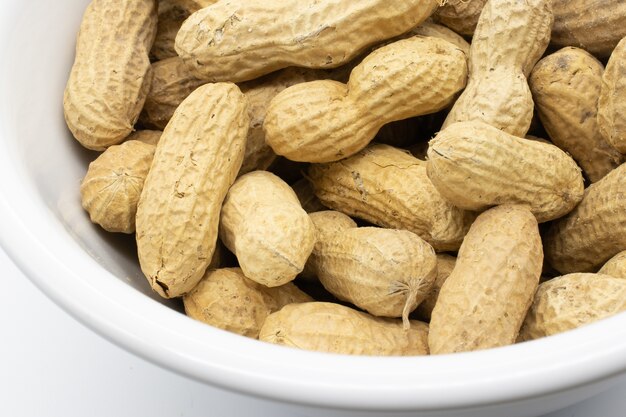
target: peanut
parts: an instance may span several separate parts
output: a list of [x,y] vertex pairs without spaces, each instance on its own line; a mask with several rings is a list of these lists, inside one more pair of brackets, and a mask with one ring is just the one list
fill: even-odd
[[118,232],[130,234],[135,231],[135,217],[139,198],[155,152],[155,146],[135,140],[130,140],[118,145],[111,146],[94,161],[90,163],[88,171],[81,184],[82,207],[90,214],[91,221],[98,224],[110,232]]
[[583,50],[569,47],[543,58],[534,68],[529,79],[529,83],[538,112],[543,125],[554,144],[572,155],[592,182],[596,182],[620,164],[622,159],[621,155],[606,142],[600,132],[600,126],[597,120],[597,110],[602,81],[603,66],[598,60]]
[[551,42],[555,46],[559,47],[568,46],[574,46],[582,48],[599,57],[608,57],[617,44],[626,34],[626,3],[622,0],[553,0],[555,19]]
[[416,234],[439,251],[458,249],[475,215],[457,208],[443,198],[428,178],[426,170],[426,162],[413,157],[406,152],[387,145],[376,144],[345,160],[327,164],[312,165],[309,169],[309,177],[316,194],[324,205],[382,227],[408,230]]
[[418,317],[423,318],[430,322],[432,311],[436,304],[441,287],[454,268],[456,262],[456,258],[450,255],[444,254],[437,254],[437,276],[430,290],[426,295],[424,300],[418,305],[415,311]]
[[433,248],[415,234],[408,231],[366,227],[360,228],[352,227],[330,233],[320,233],[309,262],[323,286],[332,294],[340,300],[347,301],[375,316],[384,317],[402,317],[406,328],[409,326],[408,316],[425,298],[437,276],[437,261]]
[[544,240],[546,257],[551,265],[562,274],[593,271],[613,256],[626,248],[626,201],[623,197],[626,193],[626,164],[622,164],[599,181],[588,187],[582,200],[573,211],[566,216],[554,222]]
[[120,143],[131,133],[140,113],[147,94],[151,79],[150,64],[148,54],[156,34],[157,17],[156,2],[152,0],[93,0],[87,8],[84,15],[77,41],[75,61],[64,94],[64,111],[66,123],[76,139],[85,147],[94,150],[103,150],[112,145]]
[[473,35],[483,8],[488,0],[447,0],[437,11],[434,15],[434,19],[438,22],[443,24],[461,35]]
[[227,192],[241,166],[249,121],[246,109],[247,103],[245,97],[233,83],[208,84],[197,89],[179,106],[157,145],[156,153],[139,201],[136,220],[138,253],[141,267],[152,287],[157,293],[166,298],[179,296],[191,290],[201,279],[209,263],[216,244],[220,209]]
[[308,350],[351,355],[390,356],[428,355],[427,339],[428,327],[425,323],[411,320],[411,328],[405,331],[400,320],[377,318],[341,305],[322,302],[289,304],[277,312],[269,315],[260,331],[259,340],[276,344]]
[[469,71],[470,75],[467,87],[454,105],[444,123],[443,128],[457,122],[477,120],[482,121],[516,136],[524,137],[529,129],[533,114],[533,104],[532,97],[526,78],[547,47],[553,20],[551,0],[489,0],[485,5],[473,38],[469,60]]
[[622,39],[613,52],[608,62],[602,81],[602,86],[598,104],[598,122],[601,134],[615,149],[622,153],[626,153],[626,37]]
[[506,345],[514,343],[538,285],[542,269],[543,259],[542,243],[536,219],[525,206],[503,205],[489,210],[479,216],[470,229],[459,251],[455,267],[441,288],[430,322],[429,345],[432,354],[436,354],[478,350]]
[[349,61],[370,45],[400,35],[421,23],[433,13],[438,4],[438,0],[397,0],[392,4],[384,0],[364,0],[347,3],[343,0],[310,1],[288,0],[270,2],[262,0],[233,0],[218,2],[193,14],[182,26],[176,39],[176,50],[196,77],[212,81],[228,81],[239,82],[249,80],[289,66],[298,66],[314,68],[331,68],[339,66]]
[[574,273],[549,280],[541,284],[538,289],[519,335],[519,341],[531,340],[552,335],[576,328],[616,314],[626,310],[626,280],[612,277],[607,275],[586,273]]
[[526,204],[540,223],[561,217],[572,210],[582,198],[584,190],[583,179],[580,170],[571,157],[553,145],[515,137],[482,122],[476,121],[457,123],[440,132],[430,144],[427,167],[428,176],[441,195],[456,206],[463,209],[480,211],[499,204]]
[[464,53],[449,42],[436,38],[425,38],[417,36],[390,44],[376,50],[352,71],[348,84],[324,80],[300,84],[284,90],[271,101],[264,124],[267,142],[277,154],[296,161],[311,162],[330,162],[345,158],[361,150],[372,140],[383,125],[393,121],[435,112],[444,108],[451,103],[455,96],[465,85],[467,74],[466,59]]
[[296,195],[290,187],[278,177],[266,171],[255,171],[240,177],[229,190],[223,205],[220,222],[220,236],[226,247],[236,255],[245,276],[254,281],[269,287],[280,286],[292,280],[302,271],[315,243],[316,235],[314,226],[306,212],[302,209]]
[[258,338],[261,327],[266,319],[270,314],[279,310],[287,304],[309,302],[314,300],[299,289],[292,283],[288,283],[282,286],[274,288],[268,288],[246,278],[239,268],[225,268],[227,269],[208,270],[196,287],[183,297],[186,315],[215,327],[252,338]]

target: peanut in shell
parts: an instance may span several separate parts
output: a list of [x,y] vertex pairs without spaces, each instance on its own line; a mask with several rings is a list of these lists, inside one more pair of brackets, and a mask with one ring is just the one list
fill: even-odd
[[582,198],[584,190],[583,178],[579,168],[571,157],[554,145],[515,137],[482,122],[473,121],[453,124],[440,132],[429,144],[427,169],[428,176],[441,195],[457,207],[467,210],[481,211],[500,204],[526,204],[540,223],[558,218],[570,212]]
[[278,312],[270,314],[261,328],[259,340],[284,346],[323,352],[351,355],[386,356],[401,356],[428,355],[427,339],[428,335],[428,326],[424,323],[412,320],[410,329],[404,330],[401,320],[378,318],[338,304],[322,302],[291,304],[284,307]]
[[582,326],[617,314],[626,310],[626,280],[602,274],[582,273],[573,273],[546,281],[539,286],[532,305],[527,315],[519,336],[519,341],[532,340],[556,334]]
[[603,138],[597,118],[600,93],[602,86],[603,65],[594,57],[582,49],[567,47],[542,59],[534,68],[529,79],[529,83],[541,122],[554,144],[570,154],[581,167],[591,182],[595,182],[621,164],[622,156]]
[[457,250],[475,217],[474,213],[468,212],[455,207],[440,194],[427,176],[426,162],[413,157],[408,152],[386,145],[374,144],[348,159],[327,164],[316,164],[309,166],[308,177],[320,201],[328,207],[379,226],[388,228],[408,230],[416,234],[430,244],[436,251]]
[[151,69],[148,55],[156,34],[157,18],[156,2],[152,0],[92,0],[84,14],[76,45],[76,57],[66,86],[63,100],[65,120],[74,137],[86,148],[101,151],[124,140],[132,131],[141,111],[149,89],[151,77]]
[[228,83],[205,84],[197,89],[179,106],[159,141],[151,168],[145,183],[138,206],[136,224],[139,259],[142,270],[155,291],[165,298],[177,297],[191,290],[200,280],[210,262],[217,241],[219,218],[222,203],[241,166],[249,123],[246,99],[236,85]]
[[293,190],[277,176],[266,171],[255,171],[240,177],[229,190],[222,208],[220,222],[220,237],[227,248],[236,255],[245,277],[268,287],[276,287],[291,281],[302,271],[316,241],[315,227],[307,214],[302,208]]
[[543,265],[543,249],[536,219],[526,207],[517,205],[504,205],[493,208],[478,216],[467,235],[459,251],[455,267],[442,286],[430,320],[429,346],[432,354],[439,354],[478,350],[507,345],[514,343],[538,285]]

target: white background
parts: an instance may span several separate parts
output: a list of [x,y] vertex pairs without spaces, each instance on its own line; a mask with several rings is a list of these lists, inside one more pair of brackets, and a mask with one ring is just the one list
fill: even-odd
[[[161,417],[201,417],[261,416],[282,417],[293,416],[270,404],[210,388],[157,367],[122,350],[84,327],[51,302],[18,271],[0,248],[0,273],[2,286],[0,293],[0,416],[13,417],[136,417],[140,416]],[[579,405],[549,415],[549,417],[626,417],[626,383]]]

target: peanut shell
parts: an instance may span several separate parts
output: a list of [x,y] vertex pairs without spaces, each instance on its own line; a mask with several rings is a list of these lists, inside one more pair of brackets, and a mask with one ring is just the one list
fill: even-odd
[[536,219],[525,206],[504,205],[489,210],[478,217],[470,229],[459,251],[455,267],[441,288],[430,322],[429,345],[432,354],[438,354],[478,350],[507,345],[514,343],[538,285],[543,265],[543,249]]
[[157,18],[156,2],[152,0],[93,0],[85,11],[76,45],[76,57],[65,90],[63,103],[66,123],[76,139],[87,148],[100,151],[123,141],[132,131],[141,111],[150,85],[151,69],[148,55],[156,34]]
[[382,0],[364,0],[346,3],[342,0],[309,1],[285,0],[278,2],[268,2],[264,0],[232,0],[218,2],[193,14],[182,26],[176,40],[176,50],[196,77],[212,81],[246,81],[289,66],[298,66],[314,68],[333,68],[348,62],[368,46],[404,33],[426,20],[436,9],[439,0],[425,0],[421,1],[397,0],[392,4]]
[[466,88],[454,105],[444,123],[443,128],[457,122],[477,120],[482,121],[513,135],[521,137],[525,136],[529,129],[533,114],[533,104],[532,97],[526,78],[548,46],[553,19],[551,0],[488,0],[484,7],[472,41],[469,59],[469,80]]
[[535,67],[529,79],[530,86],[540,118],[553,143],[571,155],[582,168],[592,183],[596,182],[622,162],[622,156],[606,142],[602,136],[597,119],[598,105],[602,83],[603,66],[596,58],[581,49],[569,47],[543,58]]
[[562,274],[577,272],[593,272],[611,257],[626,249],[626,191],[626,164],[622,164],[600,180],[587,188],[582,200],[570,214],[554,222],[544,240],[547,259],[552,266]]
[[571,157],[553,145],[515,137],[482,122],[474,121],[457,123],[448,127],[442,131],[430,142],[427,167],[428,176],[442,196],[456,206],[463,209],[481,211],[498,204],[526,204],[540,223],[558,218],[570,212],[582,198],[584,190],[583,178],[579,168]]
[[411,321],[411,329],[404,330],[400,320],[377,318],[338,304],[319,302],[286,305],[279,311],[269,315],[260,331],[259,339],[266,342],[308,350],[351,355],[392,356],[427,355],[428,351],[427,339],[428,325],[418,321]]
[[437,275],[437,263],[434,249],[415,234],[404,230],[395,230],[370,227],[353,228],[320,234],[317,242],[309,260],[321,283],[328,291],[340,300],[349,302],[375,316],[384,317],[402,317],[406,327],[409,326],[408,315],[423,301],[433,285]]
[[302,208],[294,192],[287,184],[274,174],[264,171],[255,171],[240,177],[229,190],[222,208],[220,223],[220,236],[226,247],[236,255],[245,277],[268,287],[280,286],[292,280],[302,271],[315,243],[316,237],[315,228],[308,215]]
[[193,92],[179,107],[164,131],[157,147],[153,162],[142,192],[137,211],[137,244],[141,268],[155,291],[165,298],[177,297],[191,290],[203,276],[213,254],[217,238],[220,209],[229,187],[234,181],[242,163],[249,121],[247,113],[247,101],[236,85],[227,83],[204,85]]
[[135,229],[135,219],[138,201],[151,165],[156,146],[133,140],[129,140],[119,145],[111,146],[94,161],[90,163],[87,173],[81,184],[81,198],[83,208],[89,212],[91,221],[98,224],[109,232],[134,233]]
[[415,158],[406,152],[387,145],[375,144],[347,159],[333,163],[312,165],[309,169],[308,174],[316,194],[323,204],[333,209],[364,220],[382,227],[409,230],[419,236],[439,251],[458,249],[464,236],[475,217],[473,213],[459,209],[443,198],[427,176],[426,162]]
[[441,39],[416,36],[389,44],[376,50],[352,71],[348,84],[325,80],[299,84],[286,89],[272,99],[266,117],[264,126],[267,142],[277,154],[295,161],[322,163],[339,160],[350,156],[361,150],[373,139],[380,128],[387,123],[412,117],[436,112],[448,106],[466,83],[467,69],[465,54],[452,44]]
[[531,340],[552,335],[576,328],[619,313],[626,310],[626,280],[612,277],[607,275],[586,273],[574,273],[549,280],[540,285],[536,294],[532,305],[525,320],[519,336],[519,341]]

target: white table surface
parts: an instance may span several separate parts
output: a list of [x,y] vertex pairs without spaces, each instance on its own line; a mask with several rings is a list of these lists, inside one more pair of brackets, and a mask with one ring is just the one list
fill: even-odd
[[[158,367],[126,352],[84,327],[50,301],[22,275],[0,249],[0,274],[2,285],[0,295],[0,416],[15,417],[127,417],[148,416],[153,417],[258,416],[287,417],[286,412],[270,404],[207,387]],[[551,414],[545,417],[626,417],[626,383],[579,405]]]

